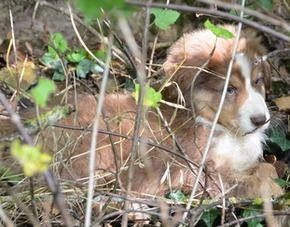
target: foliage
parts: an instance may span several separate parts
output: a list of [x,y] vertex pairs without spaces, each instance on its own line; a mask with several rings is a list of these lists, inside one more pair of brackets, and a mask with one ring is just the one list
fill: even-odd
[[[51,37],[50,42],[48,46],[48,51],[42,56],[41,60],[44,64],[53,70],[53,80],[62,81],[65,79],[65,70],[69,65],[76,66],[76,70],[77,76],[81,78],[86,78],[89,72],[96,73],[102,73],[103,69],[97,64],[92,61],[88,56],[86,51],[81,48],[77,48],[73,50],[69,48],[67,40],[63,37],[61,33],[54,33]],[[101,59],[106,57],[103,51],[96,51],[95,55]]]
[[96,0],[75,0],[75,4],[79,10],[83,13],[88,21],[90,21],[99,18],[102,14],[102,10],[108,14],[112,14],[116,13],[116,11],[120,12],[124,8],[130,8],[128,7],[124,7],[124,0],[108,0],[104,1]]
[[71,51],[73,52],[67,54],[66,58],[69,62],[74,63],[78,63],[82,61],[82,60],[86,58],[86,51],[83,49],[78,49],[74,51]]
[[280,187],[285,188],[290,186],[290,182],[289,182],[285,180],[280,178],[275,178],[277,179],[273,179]]
[[39,146],[31,146],[26,144],[20,145],[22,144],[18,141],[20,140],[15,140],[11,145],[11,154],[19,161],[23,168],[24,174],[29,177],[33,176],[37,173],[41,173],[46,171],[47,170],[52,159],[50,155],[46,153],[41,152],[41,150]]
[[206,20],[204,24],[205,28],[207,28],[208,29],[218,37],[226,39],[230,39],[234,37],[234,36],[231,32],[224,28],[217,26],[213,24],[208,20]]
[[[161,92],[158,92],[154,90],[155,89],[149,86],[150,85],[145,85],[145,92],[143,104],[144,106],[156,108],[159,106],[159,102],[161,101],[162,97]],[[135,92],[132,94],[136,101],[136,104],[138,101],[139,94],[140,92],[140,86],[139,84],[135,84]]]
[[286,136],[281,127],[272,127],[271,129],[270,127],[268,134],[268,138],[271,142],[276,144],[284,151],[290,149],[290,140],[288,140]]
[[212,227],[214,223],[214,222],[216,219],[220,214],[220,213],[217,208],[211,208],[213,209],[206,210],[202,215],[201,220],[205,223],[207,227]]
[[64,54],[68,47],[68,45],[66,39],[61,35],[63,34],[56,32],[58,33],[54,33],[51,37],[51,41],[55,50],[62,54]]
[[153,8],[150,10],[151,14],[153,14],[155,18],[154,20],[154,24],[159,28],[164,30],[169,28],[169,26],[175,23],[178,18],[179,18],[180,14],[179,12],[173,10],[169,10],[157,8]]
[[55,124],[58,121],[66,117],[74,111],[74,107],[73,109],[71,105],[67,105],[63,106],[57,106],[53,107],[50,111],[43,113],[42,113],[35,118],[26,120],[25,119],[24,124],[26,131],[30,134],[34,134],[37,132],[43,127],[43,128],[49,125]]
[[273,0],[258,0],[257,3],[258,4],[265,10],[269,11],[272,10],[273,6]]
[[56,88],[56,87],[53,81],[47,78],[43,77],[41,77],[38,82],[37,86],[31,89],[31,93],[35,103],[41,107],[45,107],[49,96],[51,93],[55,92]]
[[[247,220],[246,221],[246,222],[248,226],[249,227],[262,227],[264,226],[260,223],[265,219],[260,217],[255,217],[255,218]],[[242,215],[244,216],[242,217],[248,217],[253,216],[253,217],[257,215],[261,214],[261,212],[255,209],[248,209],[244,210]]]
[[182,191],[178,190],[171,192],[168,194],[168,198],[174,200],[174,201],[183,203],[187,201],[187,196],[185,196],[185,195]]

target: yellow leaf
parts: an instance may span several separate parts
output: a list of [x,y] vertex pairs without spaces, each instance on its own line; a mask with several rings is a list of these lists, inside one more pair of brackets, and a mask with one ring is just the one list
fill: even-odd
[[47,170],[52,159],[50,155],[46,153],[41,152],[39,146],[31,146],[26,144],[22,144],[18,141],[20,140],[15,140],[11,145],[11,152],[12,154],[19,162],[22,165],[24,173],[26,176],[30,177],[37,173],[42,173],[46,171]]
[[0,72],[0,81],[4,81],[5,82],[13,88],[16,89],[17,87],[17,81],[20,81],[20,88],[24,90],[27,90],[36,80],[36,68],[35,64],[31,61],[27,61],[24,65],[24,62],[20,62],[18,63],[16,68],[11,68],[13,67],[7,68],[3,68]]
[[278,98],[273,100],[274,102],[277,106],[280,112],[281,111],[289,111],[290,109],[290,96],[286,96],[288,97],[284,97]]

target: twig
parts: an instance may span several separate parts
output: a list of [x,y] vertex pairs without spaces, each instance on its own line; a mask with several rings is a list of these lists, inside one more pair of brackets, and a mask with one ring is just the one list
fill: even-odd
[[[71,226],[71,223],[70,218],[67,212],[64,200],[61,193],[59,186],[55,178],[51,172],[47,170],[44,174],[45,179],[49,188],[56,198],[57,205],[61,212],[64,222],[66,226]],[[26,143],[32,146],[34,146],[34,145],[31,138],[28,134],[23,125],[18,114],[15,113],[12,109],[9,103],[0,89],[0,102],[4,107],[8,113],[10,117],[11,122],[15,124],[22,137]]]
[[[104,100],[107,82],[109,74],[110,68],[111,59],[112,37],[110,37],[109,42],[107,53],[107,57],[105,66],[105,70],[103,74],[98,102],[96,109],[96,113],[95,122],[94,120],[92,135],[91,144],[89,152],[89,176],[88,191],[86,208],[85,221],[85,227],[90,227],[91,225],[91,221],[92,205],[94,193],[95,183],[95,177],[96,161],[96,150],[98,131],[99,126],[99,122],[102,112],[102,108]],[[70,11],[71,13],[71,8]]]
[[17,52],[15,38],[14,32],[14,28],[13,17],[11,9],[9,9],[10,22],[11,28],[12,41],[14,54],[15,61],[15,65],[17,65]]
[[[228,66],[225,82],[222,94],[217,111],[215,115],[209,135],[203,154],[200,164],[200,168],[199,168],[195,183],[194,184],[191,194],[186,207],[188,211],[189,210],[197,189],[199,180],[200,180],[201,176],[205,163],[207,155],[208,154],[211,143],[215,130],[218,121],[223,105],[226,95],[228,85],[230,80],[232,68],[238,45],[238,43],[240,36],[242,26],[242,22],[239,22],[237,30],[237,34],[235,40],[234,46],[233,47],[231,59]],[[187,212],[186,211],[183,216],[183,222],[187,216]],[[241,10],[240,17],[242,18],[244,13]],[[244,7],[245,1],[246,0],[242,0],[242,4]]]
[[221,187],[222,199],[222,207],[221,222],[221,226],[224,227],[225,217],[226,202],[225,195],[225,191],[223,181],[220,173],[218,173],[218,176]]
[[[91,33],[95,36],[103,43],[107,45],[108,45],[108,39],[100,34],[96,30],[95,28],[86,23],[76,15],[73,15],[74,19],[80,24],[86,28]],[[52,9],[65,14],[66,15],[70,16],[70,13],[66,10],[61,7],[57,7],[54,5],[46,1],[38,1],[36,4],[39,2],[39,5],[48,7]],[[112,50],[113,55],[120,60],[120,61],[125,62],[126,57],[120,49],[113,45]],[[36,5],[34,14],[36,14]],[[35,18],[35,15],[34,16]]]
[[[187,12],[192,12],[201,13],[205,14],[218,16],[229,19],[234,21],[241,22],[257,29],[261,31],[272,35],[287,42],[290,42],[290,37],[280,32],[275,31],[275,30],[256,22],[243,18],[238,17],[222,11],[219,11],[215,9],[207,9],[199,7],[193,7],[185,5],[181,5],[171,4],[168,5],[160,3],[154,3],[150,4],[150,8],[151,7],[172,9]],[[147,5],[149,4],[140,1],[130,0],[125,1],[129,4],[145,7],[149,6]]]
[[[154,143],[142,138],[142,137],[139,136],[137,139],[138,139],[138,142],[142,144],[146,144],[152,146],[169,153],[175,156],[184,160],[192,165],[197,166],[198,166],[197,164],[190,159],[188,159],[181,154],[173,152],[170,148],[165,147],[159,144]],[[106,131],[99,129],[98,132],[102,134],[105,134],[123,138],[130,140],[134,140],[134,137],[131,137],[127,135],[114,132]],[[53,125],[53,127],[55,127],[73,130],[81,130],[92,131],[92,129],[88,128],[77,127],[64,125]]]
[[0,206],[0,217],[2,221],[5,225],[5,226],[9,227],[13,227],[14,225],[11,219],[7,216],[2,208],[1,204]]
[[246,8],[238,4],[220,1],[218,0],[199,0],[197,1],[209,4],[214,4],[226,9],[234,10],[238,10],[239,11],[243,10],[245,14],[255,17],[259,19],[264,23],[266,22],[276,26],[279,26],[286,30],[290,31],[290,27],[288,23],[281,18],[276,20],[277,16],[276,14],[275,17],[271,17],[262,13],[259,12],[259,11],[248,8]]
[[[131,149],[131,153],[128,174],[128,182],[126,195],[128,195],[131,189],[132,180],[133,176],[133,163],[135,159],[137,153],[138,147],[138,138],[141,126],[141,124],[144,114],[143,102],[144,96],[145,90],[144,92],[145,78],[146,77],[145,70],[145,59],[142,59],[142,55],[130,28],[127,21],[122,17],[120,16],[118,20],[118,24],[124,37],[127,44],[135,59],[137,71],[137,79],[140,85],[140,90],[138,100],[138,104],[137,108],[136,119],[134,127],[134,133],[133,131],[134,138]],[[127,227],[128,218],[126,212],[122,219],[122,227]],[[124,207],[126,210],[129,205],[126,200]]]
[[[219,226],[216,227],[225,227],[234,226],[236,224],[240,224],[246,221],[258,218],[264,218],[266,214],[264,213],[262,214],[258,214],[239,219],[231,222],[225,223],[224,226],[219,225]],[[290,212],[288,211],[273,211],[273,215],[276,216],[289,216],[290,214]]]
[[257,59],[256,60],[255,64],[259,64],[263,62],[268,60],[270,58],[274,57],[274,56],[279,54],[284,53],[290,52],[290,48],[283,48],[285,49],[280,49],[267,53],[269,54],[264,55],[261,57]]
[[195,82],[199,76],[201,72],[203,72],[205,68],[206,68],[210,61],[215,51],[216,47],[217,38],[216,37],[214,45],[207,59],[203,64],[198,70],[194,76],[191,82],[191,90],[190,94],[191,98],[190,97],[191,103],[191,108],[194,119],[196,118],[196,114],[194,104],[194,96],[193,98],[194,91],[193,93],[194,89],[194,86]]
[[[148,34],[150,19],[150,8],[148,7],[146,7],[146,11],[145,22],[143,38],[142,43],[142,56],[144,63],[144,68],[146,63],[147,57],[148,41]],[[152,4],[152,0],[148,0],[149,5],[151,2]]]
[[72,25],[75,33],[80,43],[83,47],[94,60],[103,68],[107,67],[106,66],[105,63],[96,57],[90,50],[84,42],[78,31],[78,30],[74,21],[74,18],[72,10],[70,5],[68,1],[67,5],[69,10],[71,22]]

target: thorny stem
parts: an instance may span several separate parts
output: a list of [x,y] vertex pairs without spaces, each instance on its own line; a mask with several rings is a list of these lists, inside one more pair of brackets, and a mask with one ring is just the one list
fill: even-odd
[[[187,212],[184,213],[182,221],[186,219],[188,211],[189,210],[197,190],[199,180],[200,180],[201,176],[209,150],[215,130],[218,121],[223,105],[226,95],[228,85],[230,80],[232,68],[237,49],[241,31],[242,25],[240,21],[237,29],[237,33],[234,45],[233,47],[231,59],[228,66],[225,82],[222,94],[218,108],[214,118],[207,142],[206,146],[205,147],[198,172],[191,194],[186,207]],[[240,18],[242,18],[245,12],[241,11],[240,14]],[[242,6],[244,6],[245,2],[245,0],[242,1]]]

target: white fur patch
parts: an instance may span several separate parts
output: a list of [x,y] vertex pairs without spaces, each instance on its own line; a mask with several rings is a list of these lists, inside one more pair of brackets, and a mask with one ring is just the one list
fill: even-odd
[[[267,120],[270,118],[270,114],[265,102],[264,97],[258,92],[254,89],[251,83],[251,74],[252,68],[248,58],[245,54],[241,53],[236,56],[236,62],[240,67],[243,78],[244,77],[245,81],[245,85],[248,97],[239,110],[239,123],[241,131],[245,133],[248,133],[256,129],[255,125],[253,125],[251,121],[251,117],[259,115],[265,115],[265,116]],[[263,131],[269,126],[269,122],[262,127],[257,130],[261,131]]]
[[[226,128],[218,124],[217,123],[216,130],[217,132],[221,132],[222,134],[218,136],[214,136],[212,142],[211,149],[210,149],[213,156],[214,157],[215,167],[218,168],[224,165],[230,165],[231,168],[238,171],[242,171],[247,169],[257,162],[262,157],[263,151],[263,143],[266,139],[266,135],[258,131],[254,133],[243,136],[236,136],[233,134]],[[196,121],[206,126],[212,127],[212,123],[205,119],[201,117],[197,117]]]
[[263,151],[262,147],[262,143],[265,139],[265,134],[258,132],[241,137],[236,137],[231,134],[225,131],[224,134],[220,136],[213,139],[213,152],[216,159],[215,163],[217,168],[225,164],[230,164],[231,167],[238,171],[242,171],[252,166],[262,157]]

